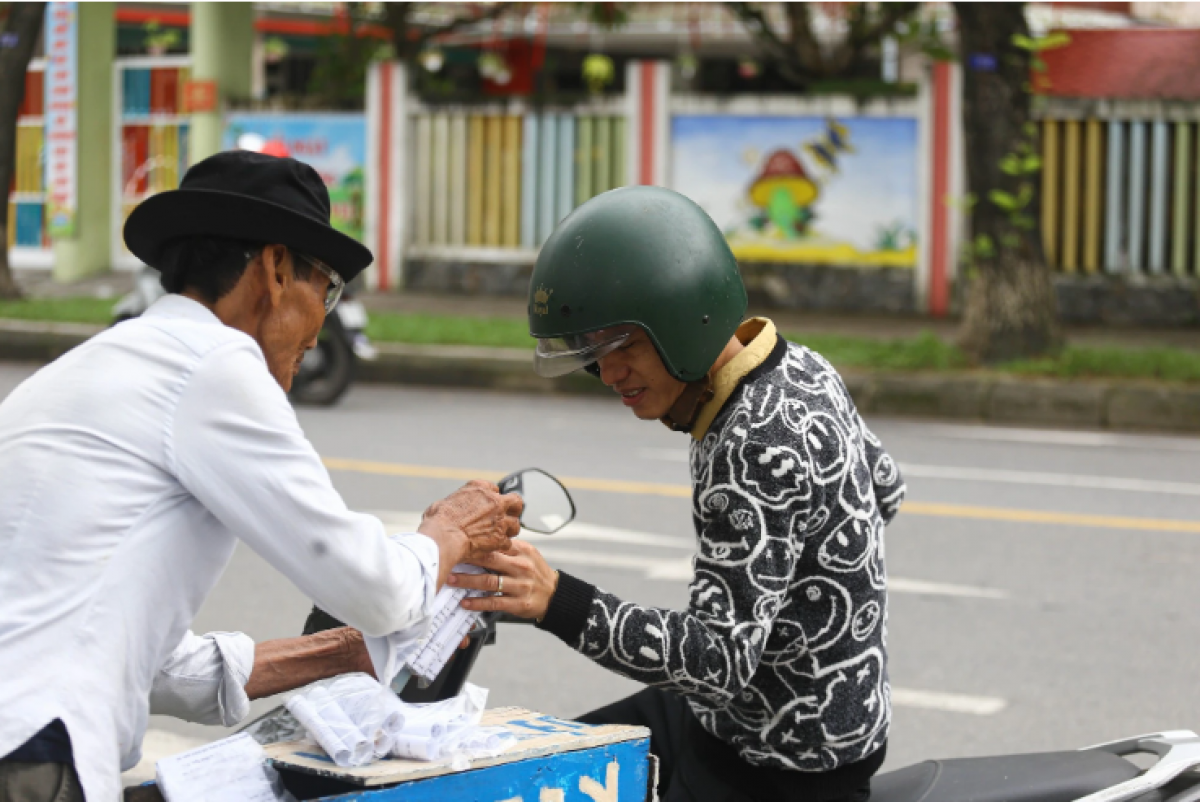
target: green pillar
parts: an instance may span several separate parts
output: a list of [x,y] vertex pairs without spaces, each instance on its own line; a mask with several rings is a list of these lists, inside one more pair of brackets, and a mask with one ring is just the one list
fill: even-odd
[[222,107],[229,99],[248,99],[252,93],[254,18],[253,4],[248,2],[198,2],[192,4],[190,40],[193,81],[212,80],[216,82],[218,103],[215,111],[192,114],[189,147],[189,157],[192,164],[220,151],[223,131]]
[[116,48],[114,12],[115,4],[110,2],[77,3],[77,164],[77,201],[74,237],[55,239],[53,277],[58,282],[70,282],[107,271],[111,268],[112,122],[112,81],[114,56]]

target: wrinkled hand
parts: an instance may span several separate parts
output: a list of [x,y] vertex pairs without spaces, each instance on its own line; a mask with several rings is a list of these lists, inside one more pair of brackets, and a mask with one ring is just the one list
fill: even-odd
[[498,611],[510,613],[518,617],[541,620],[545,615],[558,584],[558,572],[550,567],[537,549],[526,541],[514,540],[510,549],[490,553],[470,562],[495,573],[481,574],[452,574],[447,582],[456,587],[502,594],[467,598],[460,602],[463,608],[477,612]]
[[456,563],[474,561],[493,551],[507,549],[520,529],[520,516],[523,510],[523,500],[515,494],[501,495],[496,484],[480,480],[473,480],[446,498],[434,503],[426,511],[418,531],[431,537],[441,546],[445,540],[455,541],[455,547],[448,552],[443,548],[443,573],[447,573]]

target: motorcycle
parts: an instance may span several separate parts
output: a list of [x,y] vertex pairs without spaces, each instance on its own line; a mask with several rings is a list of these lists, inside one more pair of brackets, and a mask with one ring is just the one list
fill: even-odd
[[[337,402],[353,382],[358,362],[377,359],[377,352],[365,332],[369,317],[362,303],[353,299],[352,285],[346,288],[341,300],[331,314],[327,315],[316,346],[305,354],[289,395],[294,403],[328,406]],[[113,306],[113,325],[139,316],[165,293],[160,284],[158,271],[146,266],[136,275],[133,289]]]
[[[870,802],[1126,802],[1200,802],[1200,737],[1187,729],[1147,734],[1077,750],[927,761],[874,776],[871,782]],[[502,493],[517,492],[526,501],[521,520],[523,528],[544,534],[554,534],[575,518],[575,505],[567,490],[553,476],[536,468],[508,475],[498,483]],[[405,702],[429,702],[452,698],[462,689],[482,647],[495,642],[497,623],[530,623],[524,620],[493,613],[485,615],[469,636],[469,644],[457,652],[431,684],[415,683],[405,671],[391,685]],[[302,729],[282,705],[242,728],[263,745],[303,737]],[[305,626],[305,634],[341,626],[340,622],[315,607]],[[1155,764],[1144,770],[1127,758],[1139,754],[1157,756]],[[297,776],[288,787],[300,798],[314,798],[304,793],[305,778]]]

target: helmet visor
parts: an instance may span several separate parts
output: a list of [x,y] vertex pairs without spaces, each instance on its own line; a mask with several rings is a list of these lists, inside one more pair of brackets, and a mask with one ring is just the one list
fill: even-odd
[[577,335],[538,339],[533,368],[540,377],[551,378],[563,376],[592,364],[621,346],[637,330],[637,326],[629,324]]

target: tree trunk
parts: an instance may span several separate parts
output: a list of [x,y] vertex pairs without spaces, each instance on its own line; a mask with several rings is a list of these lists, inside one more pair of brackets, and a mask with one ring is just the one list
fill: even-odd
[[[984,363],[1048,354],[1061,346],[1053,282],[1045,263],[1036,226],[1039,216],[1038,177],[1036,173],[1015,175],[1000,168],[1006,157],[1025,147],[1032,154],[1038,153],[1036,129],[1031,126],[1030,53],[1014,45],[1014,36],[1029,36],[1022,3],[962,2],[953,4],[958,21],[961,62],[963,66],[963,116],[968,191],[974,199],[970,215],[971,242],[967,289],[960,343],[966,352]],[[1014,198],[1027,192],[1028,202],[1014,212],[992,199],[996,190]]]
[[25,75],[44,21],[45,3],[8,3],[8,15],[0,45],[0,298],[19,298],[21,293],[13,278],[8,259],[9,188],[12,183],[15,167],[15,151],[18,113],[25,94]]
[[385,15],[385,21],[392,33],[392,42],[395,58],[406,65],[410,64],[417,53],[417,44],[411,19],[414,4],[410,2],[388,2],[383,4]]

